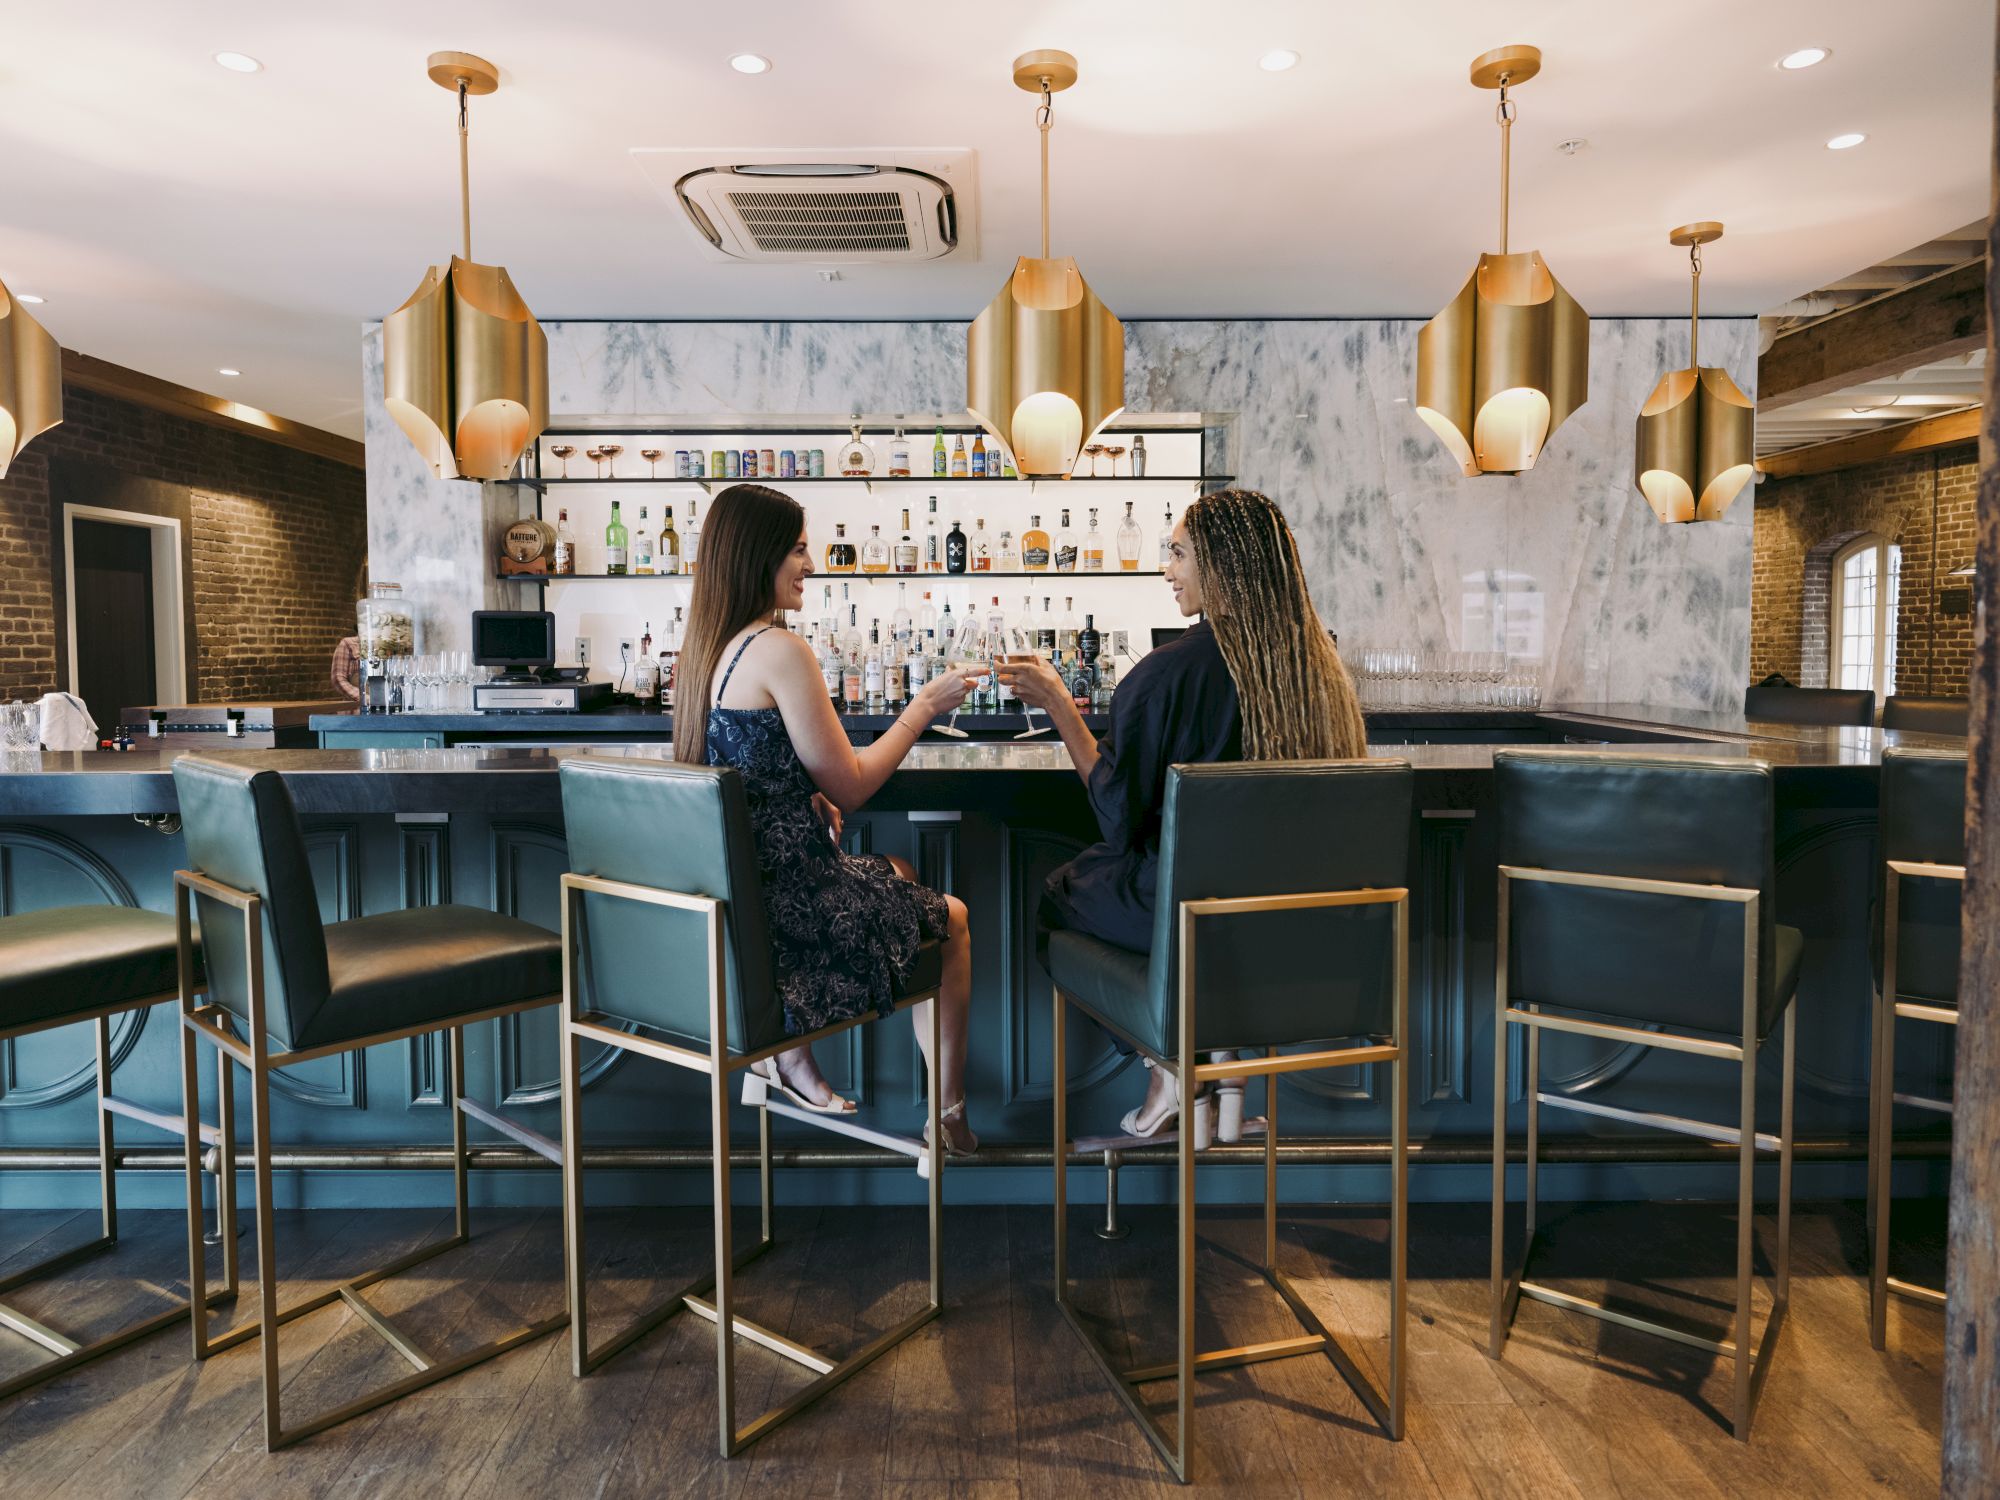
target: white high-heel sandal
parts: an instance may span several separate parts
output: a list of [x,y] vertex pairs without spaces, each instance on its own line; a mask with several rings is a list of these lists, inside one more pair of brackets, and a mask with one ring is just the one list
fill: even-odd
[[856,1114],[857,1108],[853,1102],[835,1093],[826,1104],[816,1103],[793,1088],[784,1079],[775,1058],[767,1058],[753,1064],[744,1078],[742,1103],[747,1106],[762,1106],[768,1090],[775,1090],[796,1107],[815,1114],[842,1116]]
[[[1175,1123],[1181,1113],[1177,1080],[1172,1092],[1165,1096],[1165,1101],[1151,1117],[1144,1116],[1145,1104],[1127,1112],[1121,1119],[1120,1128],[1126,1136],[1138,1139],[1152,1139]],[[1215,1094],[1198,1092],[1191,1111],[1195,1150],[1208,1149],[1214,1134],[1217,1101]],[[1156,1067],[1150,1058],[1141,1060],[1148,1071]]]
[[[943,1154],[948,1158],[963,1158],[972,1156],[978,1149],[978,1138],[967,1125],[964,1131],[971,1144],[962,1148],[953,1145],[949,1131],[945,1133],[942,1145]],[[961,1098],[953,1104],[941,1108],[939,1116],[941,1123],[963,1122],[965,1111],[965,1098]],[[928,1146],[931,1138],[930,1122],[925,1120],[923,1138]]]
[[[1246,1084],[1245,1078],[1226,1078],[1217,1081],[1215,1091],[1217,1119],[1216,1124],[1216,1138],[1226,1144],[1237,1144],[1242,1138],[1244,1119],[1244,1099]],[[1208,1053],[1208,1060],[1213,1063],[1237,1060],[1237,1053],[1230,1051],[1219,1051]]]

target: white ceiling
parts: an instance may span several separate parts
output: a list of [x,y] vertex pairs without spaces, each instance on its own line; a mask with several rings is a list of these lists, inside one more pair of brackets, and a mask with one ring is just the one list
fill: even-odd
[[[1992,120],[1993,8],[1984,0],[1933,0],[1897,6],[1812,0],[1683,0],[1662,6],[1583,0],[1227,0],[1020,0],[942,5],[911,0],[767,0],[723,5],[626,0],[272,4],[269,0],[107,1],[11,7],[0,65],[1,278],[48,300],[36,313],[65,346],[358,436],[358,323],[391,310],[458,241],[452,101],[423,76],[431,49],[471,49],[502,66],[506,87],[473,105],[474,252],[505,265],[540,318],[971,318],[1036,234],[1034,102],[1008,79],[1016,52],[1055,45],[1079,56],[1082,82],[1056,101],[1054,253],[1075,253],[1097,292],[1125,318],[1430,315],[1497,237],[1494,100],[1465,81],[1474,54],[1520,40],[1545,49],[1545,73],[1516,94],[1514,248],[1536,247],[1593,314],[1674,314],[1686,305],[1685,261],[1665,233],[1683,220],[1721,218],[1729,235],[1706,253],[1704,311],[1750,315],[1985,213]],[[808,267],[714,266],[628,158],[632,146],[830,147],[965,146],[977,151],[979,259],[850,270],[827,285]],[[1809,43],[1833,48],[1831,61],[1798,74],[1775,70],[1778,55]],[[223,48],[260,57],[265,71],[241,77],[210,61]],[[1290,73],[1260,72],[1257,57],[1279,45],[1304,54]],[[768,75],[739,76],[725,59],[747,49],[773,59]],[[1843,130],[1869,134],[1861,148],[1832,153],[1822,143]],[[1565,158],[1555,143],[1578,135],[1590,148]]]

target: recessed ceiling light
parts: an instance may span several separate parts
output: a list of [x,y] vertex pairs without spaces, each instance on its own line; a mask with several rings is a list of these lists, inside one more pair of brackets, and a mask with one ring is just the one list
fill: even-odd
[[740,73],[752,75],[761,74],[769,71],[772,65],[769,59],[757,54],[744,53],[733,55],[729,60],[730,66]]
[[240,376],[241,372],[237,369],[224,367],[218,370],[218,374],[225,377],[235,377]]
[[45,301],[44,297],[30,293],[14,293],[15,300],[25,304],[34,305],[42,305]]
[[1569,138],[1557,143],[1556,150],[1568,157],[1573,157],[1589,147],[1588,138]]
[[232,71],[248,74],[260,71],[264,65],[257,59],[241,52],[229,51],[214,53],[214,61],[221,66]]
[[1837,135],[1826,142],[1827,148],[1833,150],[1845,150],[1862,144],[1867,138],[1865,134],[1856,132],[1851,132]]
[[1300,60],[1300,55],[1296,50],[1279,48],[1268,51],[1259,58],[1259,67],[1265,71],[1274,72],[1286,71],[1296,66]]
[[1822,47],[1807,47],[1787,54],[1780,59],[1778,65],[1781,69],[1794,71],[1812,67],[1828,59],[1831,55],[1830,49]]

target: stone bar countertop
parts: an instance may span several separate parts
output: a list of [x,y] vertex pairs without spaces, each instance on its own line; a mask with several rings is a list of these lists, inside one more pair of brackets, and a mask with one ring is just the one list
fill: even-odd
[[[1868,728],[1800,726],[1701,712],[1613,704],[1567,706],[1540,710],[1404,709],[1369,714],[1372,732],[1448,730],[1462,742],[1374,745],[1371,754],[1408,760],[1436,792],[1455,782],[1470,788],[1485,777],[1495,750],[1524,745],[1615,746],[1630,753],[1760,759],[1787,775],[1870,773],[1891,744],[1963,750],[1963,739]],[[670,753],[665,745],[584,745],[551,749],[478,746],[447,749],[261,750],[204,749],[202,753],[268,767],[284,775],[301,813],[546,812],[560,806],[555,769],[572,755],[659,757]],[[959,742],[932,736],[917,744],[870,806],[883,810],[995,808],[1076,785],[1067,751],[1051,735],[1033,741]],[[170,768],[178,749],[142,743],[132,752],[10,753],[0,757],[0,816],[164,815],[177,809]]]

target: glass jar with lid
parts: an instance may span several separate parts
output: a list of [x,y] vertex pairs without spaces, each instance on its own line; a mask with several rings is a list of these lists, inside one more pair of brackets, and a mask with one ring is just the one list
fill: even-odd
[[386,688],[386,663],[392,659],[411,655],[414,647],[414,624],[412,608],[403,600],[399,583],[371,583],[368,597],[357,602],[356,614],[361,697],[359,707],[363,713],[388,707]]

